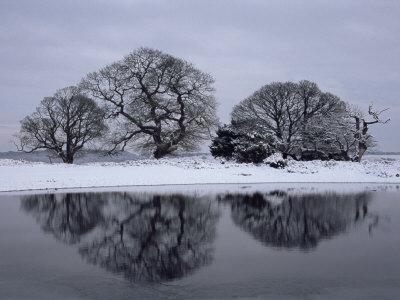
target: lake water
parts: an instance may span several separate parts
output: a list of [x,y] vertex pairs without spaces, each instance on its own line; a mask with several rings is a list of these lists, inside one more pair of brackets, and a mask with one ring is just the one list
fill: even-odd
[[330,185],[270,185],[246,186],[212,186],[132,188],[96,191],[83,190],[28,193],[0,193],[0,299],[289,299],[400,299],[400,190],[398,186]]

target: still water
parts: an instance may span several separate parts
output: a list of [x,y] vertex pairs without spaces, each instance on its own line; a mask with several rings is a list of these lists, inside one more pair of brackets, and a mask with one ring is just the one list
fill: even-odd
[[400,189],[395,186],[314,186],[256,185],[251,186],[143,188],[132,188],[124,190],[50,192],[10,194],[0,193],[0,299],[288,299],[400,299]]

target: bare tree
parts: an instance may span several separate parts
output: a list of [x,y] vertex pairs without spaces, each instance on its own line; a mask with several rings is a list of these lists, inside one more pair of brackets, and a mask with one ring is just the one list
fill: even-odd
[[42,100],[36,111],[22,120],[20,132],[17,136],[19,143],[17,147],[19,151],[32,152],[41,149],[46,149],[51,151],[63,160],[64,163],[73,163],[75,154],[83,148],[88,143],[102,136],[107,129],[104,123],[104,111],[98,107],[95,101],[81,94],[80,89],[76,87],[72,86],[57,91],[53,97],[47,97]]
[[283,153],[284,157],[291,156],[295,158],[310,146],[309,137],[315,138],[314,134],[310,135],[310,125],[313,120],[324,118],[328,119],[343,106],[339,98],[329,93],[322,93],[315,83],[307,81],[300,81],[299,83],[285,82],[276,82],[264,86],[252,95],[235,106],[232,113],[232,123],[250,124],[263,134],[269,133],[274,135],[278,140],[277,150]]
[[289,82],[281,83],[280,81],[264,86],[252,95],[235,106],[232,113],[232,122],[237,123],[250,123],[267,133],[271,133],[275,135],[280,143],[277,149],[286,155],[291,152],[293,145],[293,138],[300,128],[296,124],[300,122],[302,118],[302,109],[296,99],[296,84]]
[[302,142],[301,157],[302,160],[317,159],[327,159],[344,160],[349,161],[355,150],[355,143],[352,131],[352,121],[348,116],[347,104],[339,100],[333,100],[334,105],[330,108],[312,116],[303,125],[303,131],[301,135]]
[[361,161],[362,157],[367,149],[374,144],[373,136],[368,133],[369,125],[377,124],[379,123],[384,124],[388,123],[391,119],[386,119],[382,120],[380,115],[384,112],[388,110],[388,108],[378,111],[374,110],[373,106],[369,104],[368,114],[371,118],[368,122],[363,114],[358,108],[354,108],[350,113],[350,117],[354,119],[354,124],[353,135],[355,140],[357,144],[358,152],[356,156],[355,156],[353,160],[359,162]]
[[140,48],[127,56],[123,59],[87,76],[81,83],[86,92],[105,103],[110,117],[116,118],[115,126],[118,127],[114,131],[110,140],[112,147],[111,151],[118,150],[124,150],[126,146],[135,142],[135,146],[143,150],[152,151],[155,158],[160,158],[171,153],[177,149],[190,150],[196,149],[200,142],[210,137],[209,130],[217,125],[216,108],[216,102],[213,96],[214,88],[212,87],[214,80],[211,76],[196,69],[192,64],[159,51],[147,48]]
[[357,144],[352,131],[353,126],[351,118],[349,118],[347,109],[345,115],[338,115],[337,118],[334,118],[331,123],[333,142],[332,140],[333,145],[336,145],[338,151],[344,160],[349,161],[351,160],[357,150]]

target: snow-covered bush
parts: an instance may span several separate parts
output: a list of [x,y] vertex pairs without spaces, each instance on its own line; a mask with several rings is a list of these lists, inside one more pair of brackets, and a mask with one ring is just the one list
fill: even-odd
[[265,159],[264,160],[263,162],[268,165],[274,168],[281,169],[285,168],[287,165],[287,160],[285,159],[283,159],[283,157],[281,153],[275,153]]
[[225,125],[221,127],[216,132],[217,136],[212,139],[212,143],[210,147],[210,151],[213,157],[217,157],[224,158],[228,160],[232,159],[234,151],[234,142],[239,136],[231,126]]
[[260,163],[274,152],[273,139],[270,135],[263,135],[256,132],[246,132],[231,125],[225,125],[217,130],[217,136],[212,140],[212,144],[210,147],[211,154],[215,157],[220,157],[229,160],[233,160],[240,163]]
[[254,132],[241,135],[236,139],[234,141],[234,146],[233,159],[238,162],[243,163],[260,163],[264,161],[264,159],[271,155],[273,152],[273,150],[269,143],[270,139],[255,132]]

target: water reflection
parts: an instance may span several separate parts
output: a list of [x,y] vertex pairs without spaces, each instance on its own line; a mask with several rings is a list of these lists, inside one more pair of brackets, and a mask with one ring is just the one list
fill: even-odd
[[178,278],[192,272],[202,266],[209,264],[212,260],[212,245],[214,241],[218,214],[209,201],[201,201],[195,197],[191,197],[180,195],[157,195],[151,196],[146,199],[130,194],[116,194],[113,200],[115,211],[105,219],[104,232],[91,242],[81,247],[80,252],[89,262],[97,264],[113,272],[123,272],[125,276],[131,280],[146,280],[157,281]]
[[[156,191],[167,189],[168,193],[143,192],[73,193],[66,194],[22,195],[3,194],[0,198],[0,299],[42,299],[47,298],[78,299],[219,299],[246,298],[273,299],[322,298],[337,299],[358,298],[398,299],[400,279],[399,248],[400,212],[399,191],[392,187],[388,190],[349,184],[346,188],[365,192],[342,192],[343,185],[319,186],[315,189],[331,189],[337,193],[316,192],[309,186],[279,185],[279,190],[271,192],[271,185],[255,185],[246,189],[235,186],[227,185],[219,187],[185,187],[185,191],[171,191],[172,187],[159,187]],[[177,280],[166,284],[152,284],[168,280]],[[232,187],[230,194],[224,191]]]
[[211,263],[217,223],[219,216],[215,203],[209,199],[202,199],[198,197],[179,194],[165,195],[132,194],[126,193],[89,194],[39,195],[30,196],[22,198],[22,206],[25,211],[34,215],[44,231],[51,232],[58,239],[69,244],[78,242],[83,234],[88,234],[85,240],[80,243],[79,250],[80,255],[90,263],[98,265],[107,270],[113,272],[123,273],[126,278],[132,281],[159,281],[179,278],[196,270],[201,267]]
[[333,193],[294,195],[281,191],[274,191],[266,194],[257,193],[251,194],[235,194],[219,195],[219,200],[231,206],[232,218],[235,224],[258,240],[268,246],[290,248],[297,247],[303,249],[315,248],[321,240],[330,238],[344,232],[352,225],[363,221],[368,215],[368,205],[372,195],[366,192],[350,194],[339,194]]
[[34,216],[44,232],[49,232],[57,239],[69,244],[78,243],[83,235],[87,233],[103,221],[102,208],[105,203],[105,199],[97,194],[90,193],[76,194],[67,193],[69,194],[55,194],[33,195],[23,197],[21,204],[22,209],[28,213]]
[[316,247],[320,241],[343,233],[353,225],[361,222],[370,216],[368,210],[371,194],[366,192],[349,194],[326,193],[322,194],[295,194],[282,191],[275,191],[267,193],[240,194],[225,194],[212,197],[200,197],[195,195],[173,194],[147,194],[115,192],[111,193],[79,193],[32,195],[23,197],[21,203],[22,209],[35,217],[43,231],[51,233],[56,239],[68,244],[78,244],[77,248],[79,253],[88,263],[97,265],[111,272],[122,274],[131,281],[161,281],[181,278],[212,262],[217,223],[220,216],[217,203],[223,203],[222,208],[230,209],[232,219],[235,224],[265,245],[275,247],[308,249]]

